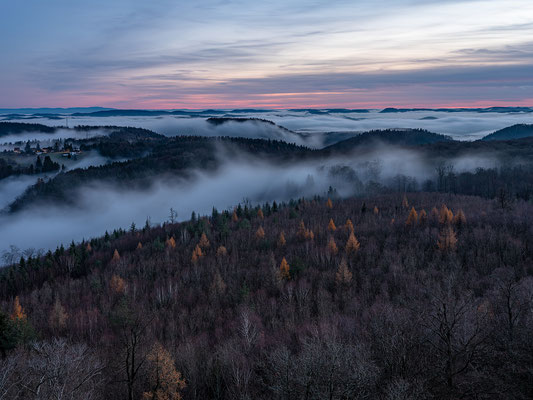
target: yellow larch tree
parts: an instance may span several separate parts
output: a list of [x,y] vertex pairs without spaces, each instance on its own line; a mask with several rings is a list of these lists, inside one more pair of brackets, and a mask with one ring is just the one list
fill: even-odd
[[235,223],[239,221],[239,219],[235,210],[234,210],[232,214],[232,221]]
[[176,370],[174,361],[169,352],[159,343],[155,343],[146,359],[148,363],[148,374],[149,390],[143,393],[144,400],[179,400],[182,398],[180,393],[186,386],[186,382],[182,377],[180,372]]
[[280,265],[279,272],[281,278],[284,279],[289,280],[290,278],[290,267],[288,263],[285,258],[284,256],[283,258]]
[[92,253],[92,247],[90,243],[88,243],[86,247],[86,251],[90,253],[91,251]]
[[347,219],[346,223],[345,224],[345,229],[350,232],[354,232],[354,227],[352,222],[351,219]]
[[265,235],[265,233],[264,229],[260,226],[257,230],[255,234],[256,238],[259,240],[260,240],[264,239]]
[[176,247],[176,243],[174,237],[169,237],[171,238],[167,239],[166,244],[168,248],[174,249]]
[[326,203],[326,207],[329,209],[332,209],[333,205],[333,204],[330,198],[329,197]]
[[262,220],[264,219],[264,215],[262,209],[259,208],[258,212],[257,213],[257,217],[261,219]]
[[348,239],[345,247],[345,251],[348,255],[357,253],[357,252],[360,248],[360,244],[353,232],[351,232]]
[[461,208],[457,213],[454,218],[454,224],[460,227],[465,225],[466,223],[466,217]]
[[449,224],[453,223],[454,216],[452,211],[448,209],[446,205],[444,204],[443,204],[440,211],[439,216],[439,223],[442,224]]
[[329,242],[328,240],[327,250],[330,255],[336,255],[338,252],[338,248],[333,237],[330,237]]
[[192,253],[191,261],[194,263],[198,262],[203,256],[202,250],[199,245],[198,246],[197,244]]
[[111,291],[118,294],[120,293],[124,293],[126,286],[126,282],[119,276],[115,274],[111,277],[109,284]]
[[25,320],[27,317],[20,303],[19,296],[16,296],[13,303],[13,310],[11,314],[11,319],[17,321]]
[[142,243],[139,241],[137,245],[137,250],[141,250],[143,247]]
[[200,239],[199,244],[198,244],[201,249],[205,249],[210,247],[210,243],[205,233],[203,232]]
[[349,269],[347,263],[345,259],[342,259],[341,263],[340,263],[336,273],[335,279],[337,284],[340,286],[346,286],[350,284],[352,280],[352,273]]
[[121,258],[119,253],[117,249],[115,249],[112,257],[112,261],[114,262],[118,262],[120,259]]
[[451,226],[446,226],[441,232],[438,239],[437,244],[439,250],[444,251],[452,251],[456,249],[457,241],[455,232]]
[[406,225],[409,226],[415,226],[418,220],[418,215],[414,207],[412,207],[410,212],[406,221]]
[[330,219],[327,229],[329,232],[333,232],[337,229],[333,220],[334,219]]
[[377,216],[379,214],[379,210],[377,206],[374,206],[373,210],[373,214]]
[[227,251],[226,247],[221,245],[217,250],[216,255],[217,253],[217,257],[221,258],[226,256],[227,255]]

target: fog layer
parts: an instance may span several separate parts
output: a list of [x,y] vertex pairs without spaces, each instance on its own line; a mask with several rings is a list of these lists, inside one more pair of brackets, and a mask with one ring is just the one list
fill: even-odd
[[[248,123],[234,123],[230,122],[216,126],[207,122],[207,117],[171,116],[115,117],[100,117],[82,116],[69,118],[71,125],[81,125],[102,126],[109,125],[142,127],[167,136],[184,135],[217,136],[241,136],[245,137],[279,139],[319,148],[325,140],[321,135],[331,132],[349,132],[354,133],[377,129],[400,128],[419,128],[450,136],[459,140],[475,140],[504,127],[520,123],[533,123],[533,113],[493,113],[467,112],[455,113],[432,111],[419,111],[400,113],[380,113],[376,111],[365,113],[330,113],[317,115],[304,111],[272,111],[256,113],[239,113],[239,118],[262,118],[272,121],[281,126],[296,132],[307,134],[306,139],[266,124]],[[64,120],[52,120],[45,118],[31,120],[34,122],[52,126],[64,126]]]
[[[78,188],[75,192],[78,200],[75,207],[57,206],[52,204],[31,207],[15,214],[0,216],[0,253],[9,249],[10,244],[22,248],[52,249],[59,245],[103,235],[106,230],[129,227],[131,223],[142,226],[148,218],[154,223],[160,223],[168,219],[170,207],[178,211],[180,220],[188,219],[193,211],[202,214],[209,214],[213,207],[227,210],[246,199],[254,204],[270,201],[284,201],[291,198],[310,197],[317,194],[324,195],[332,184],[340,196],[360,195],[365,183],[372,180],[389,185],[399,175],[415,177],[420,182],[434,177],[435,172],[417,152],[381,147],[375,151],[361,155],[309,162],[297,162],[290,165],[280,166],[249,158],[226,160],[216,173],[208,174],[197,171],[186,181],[171,177],[161,177],[145,190],[126,190],[121,187],[95,184]],[[493,166],[495,161],[482,157],[450,160],[461,170]],[[0,188],[0,199],[5,206],[14,195],[22,192],[22,183],[11,182]]]

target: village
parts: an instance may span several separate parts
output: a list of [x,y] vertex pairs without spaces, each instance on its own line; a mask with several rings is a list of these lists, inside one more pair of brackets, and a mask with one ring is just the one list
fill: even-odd
[[32,147],[32,143],[30,141],[26,142],[25,147],[16,146],[10,151],[6,149],[3,153],[12,153],[18,155],[38,155],[50,154],[59,155],[66,158],[74,158],[81,154],[82,152],[79,147],[74,147],[72,143],[65,142],[61,145],[61,141],[57,140],[54,144],[54,146],[44,147],[40,147],[40,142],[36,142],[35,147]]

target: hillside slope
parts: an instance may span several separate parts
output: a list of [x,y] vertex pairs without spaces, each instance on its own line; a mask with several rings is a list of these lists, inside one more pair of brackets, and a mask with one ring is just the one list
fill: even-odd
[[486,136],[481,139],[483,141],[508,140],[511,140],[524,138],[533,137],[533,124],[517,124],[512,126],[501,129],[490,134]]
[[[230,399],[243,395],[257,399],[282,398],[289,389],[295,398],[379,398],[386,398],[392,393],[418,393],[420,398],[491,398],[493,392],[526,399],[533,390],[532,278],[533,205],[519,201],[512,209],[503,209],[495,202],[477,198],[434,194],[412,194],[403,199],[398,195],[328,202],[324,199],[291,202],[284,205],[268,204],[259,208],[241,207],[184,222],[117,232],[37,258],[26,259],[0,272],[0,309],[10,313],[15,304],[43,341],[62,336],[89,347],[81,357],[83,366],[105,365],[104,374],[91,380],[93,398],[123,398],[129,387],[139,396],[148,384],[145,379],[155,368],[150,358],[156,341],[172,356],[187,385],[182,391],[183,399]],[[18,356],[11,380],[25,373],[25,388],[34,388],[39,378],[27,364],[39,360],[39,352],[8,349],[8,360]],[[127,375],[132,365],[140,371],[138,376]],[[10,390],[26,392],[15,383]],[[73,367],[66,358],[64,372]]]

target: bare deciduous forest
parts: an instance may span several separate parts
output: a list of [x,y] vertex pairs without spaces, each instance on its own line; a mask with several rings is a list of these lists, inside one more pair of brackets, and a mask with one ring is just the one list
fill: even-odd
[[232,211],[217,212],[181,223],[170,221],[160,226],[115,231],[100,238],[47,253],[43,258],[30,257],[0,271],[0,333],[1,359],[0,398],[175,399],[427,399],[529,399],[533,394],[533,205],[521,200],[506,203],[474,197],[437,193],[409,193],[366,198],[330,199],[319,197],[257,207],[241,204]]

